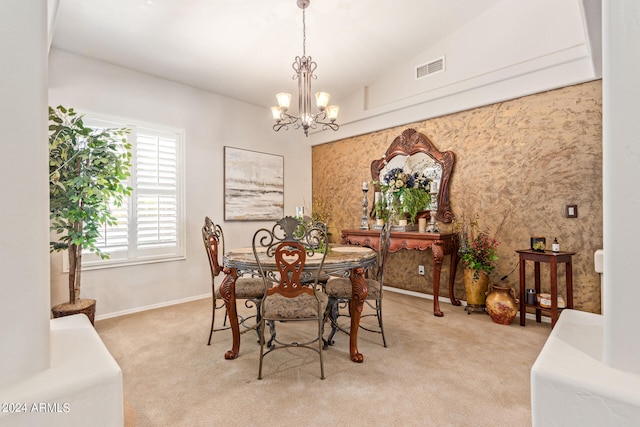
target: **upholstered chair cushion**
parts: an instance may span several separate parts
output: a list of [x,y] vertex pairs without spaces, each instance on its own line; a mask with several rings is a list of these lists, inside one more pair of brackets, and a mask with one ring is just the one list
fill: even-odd
[[[264,294],[264,283],[262,278],[258,277],[238,277],[235,284],[236,296],[237,299],[261,299]],[[221,299],[220,288],[219,282],[215,287],[215,295],[216,299]]]
[[[352,296],[352,288],[351,279],[344,277],[333,277],[328,280],[325,289],[328,297],[350,299]],[[380,282],[372,279],[365,279],[368,291],[368,295],[367,298],[380,298],[381,290]]]
[[322,317],[325,311],[328,301],[327,295],[319,291],[317,294],[320,301],[320,312],[318,312],[318,307],[316,299],[314,296],[304,293],[296,297],[291,298],[283,296],[279,294],[275,294],[264,300],[263,305],[264,310],[263,314],[265,318],[274,319],[296,319],[315,318]]
[[257,299],[263,297],[265,288],[263,279],[260,277],[239,277],[236,279],[235,290],[237,299]]

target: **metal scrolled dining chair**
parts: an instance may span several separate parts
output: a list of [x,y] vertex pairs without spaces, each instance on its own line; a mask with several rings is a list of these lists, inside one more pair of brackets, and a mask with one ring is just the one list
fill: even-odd
[[[260,351],[258,379],[262,379],[263,358],[274,350],[293,347],[301,347],[313,350],[319,354],[321,373],[321,379],[325,379],[323,359],[323,334],[328,299],[319,282],[328,250],[328,241],[326,228],[308,224],[291,216],[287,216],[277,221],[272,229],[260,228],[254,235],[252,242],[253,251],[264,286],[264,294],[261,305]],[[310,339],[308,335],[301,338],[305,341],[282,342],[273,328],[267,351],[265,351],[265,322],[286,322],[293,325],[303,321],[317,322],[317,335]]]
[[[204,220],[204,224],[202,228],[202,236],[205,249],[208,257],[211,274],[212,294],[212,312],[210,333],[207,345],[210,345],[214,331],[230,329],[227,323],[227,312],[224,303],[221,299],[219,287],[216,283],[215,278],[219,275],[223,268],[220,262],[220,256],[224,254],[224,235],[221,227],[206,216]],[[235,284],[235,289],[236,299],[245,299],[245,306],[249,308],[254,305],[256,309],[256,314],[246,317],[239,316],[238,320],[240,324],[244,326],[243,332],[259,328],[260,305],[264,292],[263,280],[259,277],[237,277]],[[224,319],[222,327],[215,328],[215,317],[216,311],[224,309]],[[255,322],[251,326],[246,322],[255,317]]]
[[[390,226],[385,223],[380,230],[378,254],[376,265],[367,272],[368,276],[365,280],[368,290],[368,294],[364,302],[374,312],[362,313],[361,318],[376,316],[379,328],[373,329],[365,324],[361,323],[360,328],[367,331],[381,334],[384,347],[388,347],[385,336],[382,315],[382,307],[384,274],[389,251],[390,239]],[[328,316],[331,323],[331,331],[326,341],[327,345],[333,345],[333,337],[338,330],[343,332],[349,334],[348,330],[338,324],[339,317],[349,317],[350,313],[341,313],[341,307],[350,307],[349,303],[352,297],[352,285],[349,277],[331,277],[327,282],[325,286],[325,291],[329,297],[328,308]]]

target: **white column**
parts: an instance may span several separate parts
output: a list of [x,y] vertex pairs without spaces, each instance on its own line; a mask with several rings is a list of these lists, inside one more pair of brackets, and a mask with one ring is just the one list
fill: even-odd
[[640,373],[640,317],[637,312],[640,301],[640,277],[638,273],[638,262],[640,238],[640,121],[637,116],[640,111],[640,29],[640,3],[636,0],[603,1],[603,122],[604,246],[604,271],[603,280],[604,304],[604,343],[603,362],[611,367],[630,372]]
[[0,337],[2,341],[0,355],[0,386],[29,376],[49,367],[50,298],[48,242],[49,238],[48,221],[47,68],[47,0],[1,0],[0,5],[0,50],[2,56],[0,72],[0,234],[2,241],[0,248],[1,281],[0,290]]

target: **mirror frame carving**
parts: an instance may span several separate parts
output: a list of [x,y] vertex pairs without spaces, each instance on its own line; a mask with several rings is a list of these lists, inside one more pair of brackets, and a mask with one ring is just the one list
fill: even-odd
[[[438,196],[438,207],[436,215],[436,219],[445,223],[450,223],[453,219],[453,214],[451,210],[449,198],[449,183],[455,160],[455,154],[451,151],[440,152],[426,136],[410,128],[403,131],[401,135],[395,138],[381,159],[372,161],[371,166],[371,175],[374,182],[379,181],[381,171],[391,159],[397,156],[410,156],[417,153],[424,153],[430,157],[442,167],[442,176],[440,182]],[[418,213],[418,217],[429,217],[429,210],[422,213]],[[377,185],[374,191],[381,191]]]

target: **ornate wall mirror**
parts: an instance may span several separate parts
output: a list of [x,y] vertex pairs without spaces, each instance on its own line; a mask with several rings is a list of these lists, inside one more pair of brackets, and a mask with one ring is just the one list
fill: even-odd
[[[371,163],[371,176],[374,181],[381,181],[386,173],[392,169],[398,167],[402,168],[407,172],[414,172],[421,171],[431,180],[436,181],[438,190],[436,220],[447,223],[452,222],[453,216],[450,206],[449,195],[449,183],[455,160],[455,154],[451,151],[440,152],[426,136],[412,129],[407,129],[399,136],[395,138],[381,159],[375,160]],[[426,211],[418,216],[428,216],[430,212]],[[375,191],[380,191],[377,187]]]

